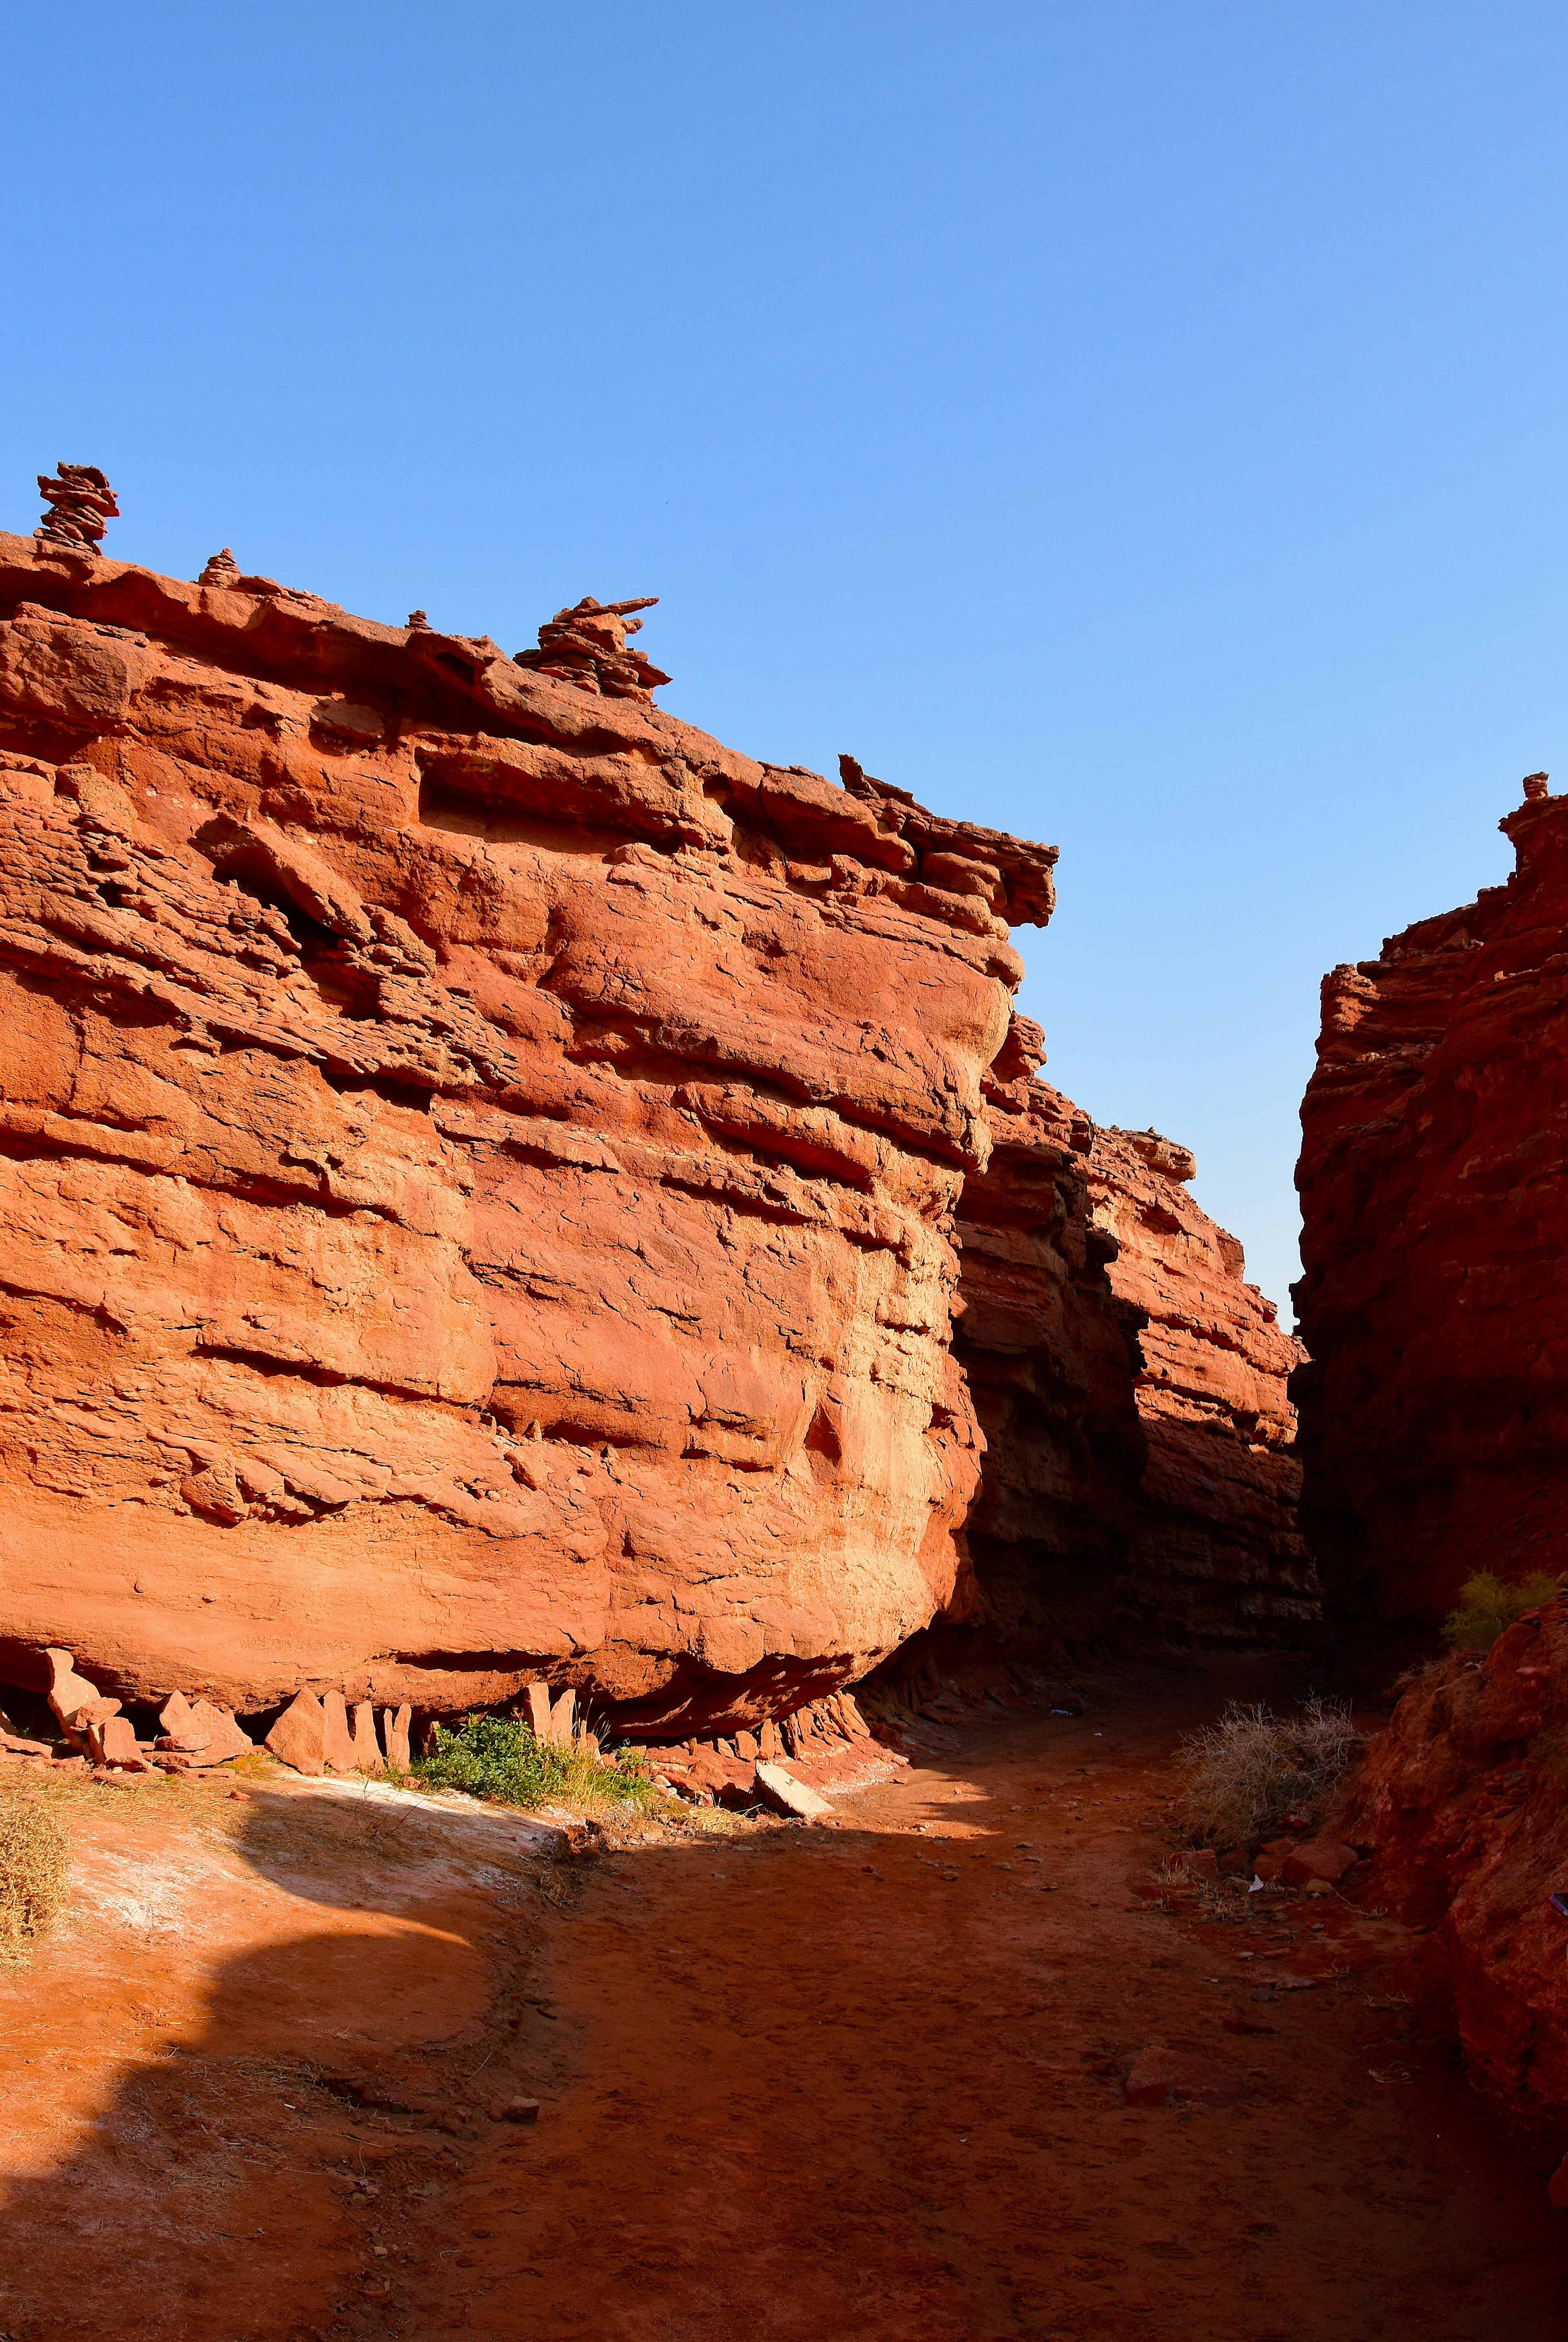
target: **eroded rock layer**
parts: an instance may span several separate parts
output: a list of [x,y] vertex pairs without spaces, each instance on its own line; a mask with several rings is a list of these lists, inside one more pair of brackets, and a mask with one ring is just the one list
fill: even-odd
[[954,1343],[986,1439],[983,1480],[964,1535],[970,1571],[961,1582],[949,1617],[989,1649],[1074,1660],[1104,1647],[1112,1625],[1114,1587],[1138,1523],[1145,1446],[1133,1395],[1140,1316],[1119,1306],[1105,1271],[1114,1246],[1093,1227],[1085,1164],[1093,1136],[1085,1116],[1033,1074],[1044,1054],[1038,1026],[1019,1016],[984,1086],[993,1140],[987,1166],[966,1182],[960,1208],[962,1314]]
[[975,1580],[968,1614],[1001,1648],[1074,1659],[1113,1644],[1147,1647],[1294,1643],[1313,1629],[1317,1583],[1295,1520],[1299,1481],[1286,1378],[1302,1354],[1258,1289],[1245,1282],[1243,1247],[1198,1208],[1185,1187],[1195,1169],[1191,1153],[1155,1135],[1099,1128],[1035,1073],[1044,1056],[1040,1027],[1015,1016],[1007,1044],[984,1084],[994,1140],[987,1167],[966,1182],[961,1210],[963,1314],[955,1341],[987,1441],[983,1482],[966,1535]]
[[135,1698],[178,1687],[253,1713],[309,1684],[430,1710],[506,1698],[540,1674],[666,1737],[752,1725],[854,1676],[949,1602],[979,1456],[971,1399],[949,1348],[954,1205],[991,1145],[981,1077],[1004,1038],[1019,968],[1006,923],[1049,916],[1053,851],[937,819],[851,767],[849,787],[753,762],[653,707],[607,612],[583,603],[598,632],[570,675],[515,664],[490,643],[373,624],[220,564],[197,586],[0,536],[0,1170],[2,1673],[25,1680],[43,1645],[66,1645],[94,1678]]
[[1150,1645],[1291,1646],[1314,1635],[1320,1612],[1317,1576],[1298,1524],[1300,1476],[1288,1377],[1304,1356],[1300,1342],[1279,1328],[1275,1306],[1245,1278],[1243,1246],[1204,1213],[1187,1190],[1197,1166],[1190,1151],[1154,1133],[1096,1127],[1086,1162],[1093,1226],[1115,1244],[1107,1270],[1116,1300],[1143,1319],[1134,1396],[1147,1450],[1139,1514],[1121,1592],[1121,1609],[1130,1638]]
[[1507,2116],[1546,2132],[1558,2156],[1568,2147],[1568,1967],[1564,1959],[1565,1914],[1553,1900],[1568,1884],[1568,1615],[1556,1600],[1509,1626],[1483,1659],[1460,1654],[1430,1664],[1404,1696],[1350,1787],[1338,1833],[1373,1847],[1373,1896],[1422,1933],[1422,1981],[1451,2015],[1472,2079]]
[[1544,776],[1532,776],[1525,803],[1501,824],[1517,851],[1514,876],[1461,909],[1420,923],[1385,943],[1378,959],[1336,968],[1325,980],[1318,1062],[1303,1106],[1303,1278],[1296,1289],[1300,1326],[1313,1362],[1296,1378],[1305,1480],[1303,1517],[1323,1569],[1326,1602],[1344,1650],[1428,1634],[1468,1576],[1485,1567],[1509,1577],[1568,1566],[1568,797],[1544,796]]

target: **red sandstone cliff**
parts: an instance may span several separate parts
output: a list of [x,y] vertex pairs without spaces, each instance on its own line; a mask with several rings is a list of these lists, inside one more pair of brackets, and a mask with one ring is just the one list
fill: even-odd
[[1474,2084],[1511,2117],[1543,2130],[1556,2156],[1568,2147],[1568,1920],[1551,1897],[1568,1887],[1568,1616],[1556,1601],[1510,1627],[1483,1659],[1457,1655],[1433,1664],[1403,1697],[1354,1782],[1335,1833],[1374,1848],[1370,1896],[1427,1934],[1420,1948],[1425,1989],[1448,2008]]
[[1303,1355],[1256,1287],[1245,1283],[1243,1250],[1191,1198],[1192,1154],[1154,1134],[1096,1128],[1076,1106],[1034,1074],[1044,1056],[1040,1027],[1015,1016],[1008,1043],[984,1082],[994,1141],[988,1165],[966,1182],[960,1211],[963,1310],[954,1350],[970,1382],[987,1446],[982,1483],[965,1536],[976,1579],[971,1611],[1003,1646],[1075,1658],[1114,1641],[1140,1647],[1289,1644],[1313,1632],[1318,1613],[1315,1575],[1295,1522],[1299,1481],[1286,1378]]
[[177,1686],[254,1711],[308,1683],[434,1708],[502,1698],[538,1674],[620,1704],[621,1720],[670,1734],[753,1722],[855,1675],[948,1603],[979,1457],[972,1401],[949,1349],[954,1206],[991,1144],[980,1079],[1004,1038],[1019,968],[1006,923],[1049,916],[1053,851],[935,818],[849,766],[847,788],[742,757],[650,705],[658,673],[625,651],[624,613],[579,604],[520,665],[490,643],[368,623],[215,559],[200,586],[0,535],[0,911],[3,1363],[0,1669],[27,1681],[37,1646],[63,1643],[99,1678],[142,1697]]
[[1461,909],[1420,923],[1385,943],[1380,956],[1326,976],[1318,1062],[1303,1106],[1303,1278],[1296,1289],[1301,1329],[1313,1363],[1296,1377],[1305,1479],[1304,1520],[1322,1567],[1329,1612],[1347,1649],[1429,1631],[1477,1568],[1512,1577],[1568,1566],[1568,796],[1545,797],[1542,776],[1502,826],[1517,851],[1515,875]]
[[1317,1576],[1296,1519],[1301,1481],[1288,1378],[1305,1355],[1299,1341],[1281,1330],[1274,1305],[1245,1279],[1243,1246],[1201,1209],[1187,1190],[1197,1167],[1191,1153],[1159,1134],[1097,1128],[1086,1165],[1094,1226],[1115,1244],[1107,1272],[1119,1304],[1143,1317],[1135,1402],[1148,1448],[1141,1511],[1120,1596],[1133,1639],[1147,1644],[1277,1646],[1314,1636],[1320,1610]]

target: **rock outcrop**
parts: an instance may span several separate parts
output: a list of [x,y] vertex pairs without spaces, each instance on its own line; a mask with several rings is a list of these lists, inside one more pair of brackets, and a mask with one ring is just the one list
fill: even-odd
[[1542,2133],[1556,2156],[1568,2149],[1568,1917],[1553,1897],[1568,1892],[1568,1617],[1560,1600],[1511,1626],[1483,1659],[1457,1655],[1431,1664],[1402,1699],[1353,1783],[1337,1833],[1373,1848],[1371,1897],[1425,1934],[1421,1947],[1423,1988],[1453,2020],[1473,2082],[1505,2114]]
[[1337,968],[1325,979],[1319,1057],[1303,1107],[1303,1278],[1296,1289],[1300,1326],[1312,1360],[1295,1377],[1304,1474],[1303,1521],[1323,1570],[1327,1612],[1347,1656],[1421,1641],[1478,1568],[1513,1578],[1568,1566],[1568,797],[1545,796],[1545,776],[1531,776],[1523,805],[1501,824],[1516,850],[1515,874],[1461,909],[1417,924],[1385,943],[1379,958]]
[[1286,1646],[1314,1638],[1320,1614],[1317,1575],[1297,1522],[1301,1482],[1288,1379],[1305,1356],[1300,1342],[1279,1327],[1275,1307],[1246,1276],[1243,1246],[1204,1213],[1187,1190],[1197,1168],[1192,1153],[1158,1133],[1095,1128],[1085,1162],[1093,1226],[1099,1238],[1114,1240],[1107,1268],[1112,1290],[1123,1309],[1142,1318],[1135,1403],[1147,1449],[1140,1508],[1119,1596],[1125,1638],[1146,1646]]
[[45,1645],[69,1646],[95,1683],[130,1700],[183,1690],[256,1716],[309,1689],[431,1713],[509,1698],[541,1676],[667,1739],[748,1726],[834,1691],[950,1603],[979,1454],[971,1398],[949,1347],[955,1207],[992,1144],[982,1076],[1003,1042],[1020,968],[1006,923],[1048,916],[1054,851],[937,818],[854,768],[844,786],[743,757],[648,704],[654,672],[624,654],[624,606],[565,612],[536,669],[483,640],[374,624],[216,557],[199,586],[20,537],[0,536],[0,1675],[31,1684]]
[[1198,1207],[1185,1188],[1196,1168],[1190,1152],[1156,1135],[1099,1127],[1036,1075],[1044,1055],[1040,1027],[1015,1016],[1006,1045],[984,1081],[993,1143],[988,1165],[966,1182],[961,1210],[963,1315],[954,1342],[988,1442],[982,1486],[965,1534],[974,1582],[966,1615],[998,1649],[1074,1661],[1105,1648],[1290,1645],[1312,1634],[1317,1616],[1316,1576],[1295,1522],[1299,1481],[1286,1378],[1303,1354],[1256,1286],[1245,1283],[1243,1247]]
[[1145,1446],[1134,1396],[1140,1314],[1119,1306],[1105,1268],[1116,1246],[1092,1225],[1087,1166],[1094,1136],[1085,1116],[1033,1074],[1044,1054],[1039,1026],[1014,1016],[1007,1043],[984,1079],[992,1141],[987,1165],[966,1181],[960,1209],[962,1313],[954,1348],[972,1392],[986,1445],[983,1481],[964,1533],[969,1567],[947,1615],[988,1657],[1009,1652],[1070,1663],[1105,1649],[1113,1627],[1116,1585],[1140,1519]]

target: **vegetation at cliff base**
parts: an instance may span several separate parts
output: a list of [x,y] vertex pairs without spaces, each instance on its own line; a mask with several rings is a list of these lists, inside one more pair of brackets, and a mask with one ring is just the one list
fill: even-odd
[[1533,1573],[1517,1585],[1511,1585],[1490,1571],[1481,1571],[1463,1585],[1459,1605],[1444,1618],[1441,1633],[1452,1649],[1484,1652],[1520,1616],[1558,1597],[1559,1581],[1544,1572]]
[[1229,1704],[1214,1724],[1184,1737],[1176,1761],[1186,1783],[1179,1803],[1179,1817],[1193,1843],[1224,1848],[1251,1846],[1274,1833],[1288,1812],[1308,1814],[1349,1768],[1360,1742],[1346,1706],[1313,1696],[1293,1715],[1279,1718],[1263,1705]]
[[70,1840],[58,1817],[43,1803],[22,1797],[0,1798],[0,1960],[23,1957],[28,1940],[44,1937],[51,1931],[65,1899]]
[[507,1717],[474,1714],[454,1729],[437,1725],[433,1752],[414,1759],[413,1773],[424,1787],[452,1788],[492,1803],[531,1808],[553,1798],[626,1805],[645,1810],[656,1801],[654,1785],[634,1752],[624,1749],[609,1759],[597,1758],[584,1746],[561,1747],[538,1740],[525,1722]]

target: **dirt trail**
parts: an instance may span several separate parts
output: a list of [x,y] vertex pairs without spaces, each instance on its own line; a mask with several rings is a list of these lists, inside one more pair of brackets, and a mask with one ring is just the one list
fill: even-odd
[[[196,1862],[184,1929],[97,1918],[2,1984],[7,2192],[0,2337],[229,2342],[347,2335],[612,2342],[776,2342],[844,2333],[879,2342],[1154,2338],[1154,2342],[1555,2342],[1568,2327],[1568,2223],[1547,2208],[1543,2184],[1440,2057],[1419,2046],[1398,1998],[1402,1932],[1333,1899],[1220,1925],[1192,1897],[1145,1903],[1175,1732],[1214,1713],[1233,1679],[1213,1671],[1108,1685],[1083,1720],[1000,1716],[904,1780],[845,1803],[838,1827],[656,1838],[554,1873],[510,1851],[504,1829],[339,1807],[302,1843],[296,1796],[258,1793],[232,1833],[142,1843],[143,1876]],[[1225,2107],[1128,2107],[1122,2083],[1139,2049],[1155,2041],[1214,2060],[1253,2094]],[[134,1822],[93,1809],[82,1852],[125,1861]],[[543,2102],[536,2127],[504,2119],[520,2092]]]

